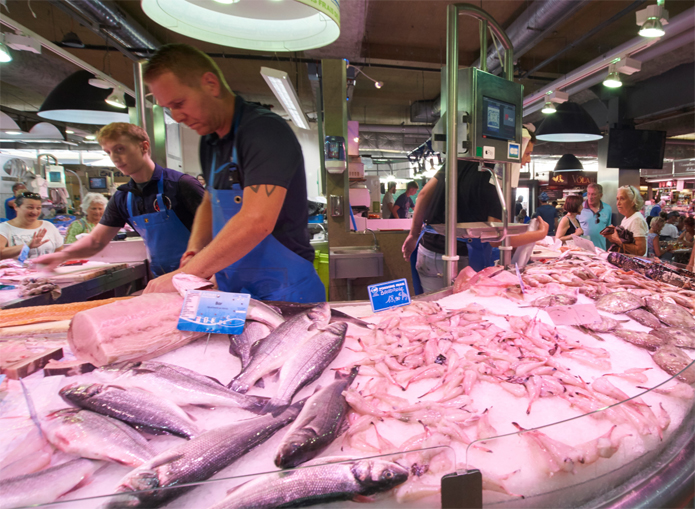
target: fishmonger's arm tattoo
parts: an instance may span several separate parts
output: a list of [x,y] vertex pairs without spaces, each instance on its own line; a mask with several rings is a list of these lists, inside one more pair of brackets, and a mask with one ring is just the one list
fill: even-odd
[[258,193],[260,188],[264,188],[266,195],[269,197],[273,194],[278,186],[274,185],[253,185],[248,187],[255,193]]

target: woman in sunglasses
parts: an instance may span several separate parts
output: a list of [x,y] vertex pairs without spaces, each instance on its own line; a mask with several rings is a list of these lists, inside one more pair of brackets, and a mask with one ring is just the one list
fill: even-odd
[[18,258],[22,255],[29,258],[62,250],[63,239],[56,227],[50,222],[40,220],[41,210],[41,198],[39,194],[26,191],[19,194],[15,199],[15,209],[18,217],[0,224],[0,259]]

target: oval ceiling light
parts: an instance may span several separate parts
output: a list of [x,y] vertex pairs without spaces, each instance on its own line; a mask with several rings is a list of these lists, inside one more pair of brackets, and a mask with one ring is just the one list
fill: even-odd
[[560,142],[580,142],[593,141],[604,138],[595,122],[589,114],[578,103],[566,102],[556,106],[556,113],[545,118],[536,131],[536,138],[541,141]]
[[664,36],[665,34],[661,21],[657,18],[651,17],[644,23],[639,31],[639,35],[646,38],[655,38]]
[[239,0],[233,4],[219,2],[215,0],[141,0],[142,8],[148,17],[164,27],[191,38],[224,46],[261,51],[299,51],[323,47],[335,41],[340,33],[340,9],[338,0],[327,0],[320,2],[309,0],[287,0],[280,2],[269,0]]
[[69,76],[55,87],[45,100],[37,114],[41,117],[46,119],[71,123],[77,123],[97,125],[104,125],[114,122],[129,122],[128,112],[105,103],[106,98],[110,95],[110,91],[105,89],[97,88],[89,83],[94,77],[90,72],[82,70],[76,72]]

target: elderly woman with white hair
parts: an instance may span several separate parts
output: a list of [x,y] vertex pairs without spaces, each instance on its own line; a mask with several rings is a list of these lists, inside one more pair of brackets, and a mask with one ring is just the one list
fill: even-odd
[[618,228],[610,226],[603,230],[601,233],[607,240],[614,244],[616,250],[630,254],[641,256],[647,255],[647,239],[649,228],[645,219],[640,211],[644,205],[644,201],[636,187],[632,186],[623,186],[618,189],[617,196],[617,211],[625,217]]
[[70,226],[66,234],[65,244],[69,244],[74,243],[77,239],[77,235],[85,233],[87,234],[91,232],[101,219],[108,201],[104,196],[98,193],[89,193],[84,196],[81,206],[82,211],[86,216],[73,222]]

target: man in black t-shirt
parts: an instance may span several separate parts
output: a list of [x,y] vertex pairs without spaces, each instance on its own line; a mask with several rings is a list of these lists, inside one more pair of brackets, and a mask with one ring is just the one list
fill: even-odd
[[409,211],[414,208],[414,203],[411,197],[416,194],[417,190],[419,189],[419,185],[414,181],[410,181],[407,185],[406,191],[397,198],[394,205],[394,210],[399,218],[406,218]]
[[[325,301],[325,289],[313,267],[314,252],[309,241],[306,179],[301,148],[289,125],[277,115],[243,100],[232,92],[217,65],[203,52],[182,43],[162,46],[149,61],[144,72],[144,79],[160,105],[170,109],[174,120],[184,123],[201,135],[200,160],[208,187],[202,204],[196,216],[188,247],[178,271],[207,279],[215,275],[219,288],[224,291],[250,294],[256,299],[303,302]],[[150,282],[146,292],[172,291],[171,275]]]

